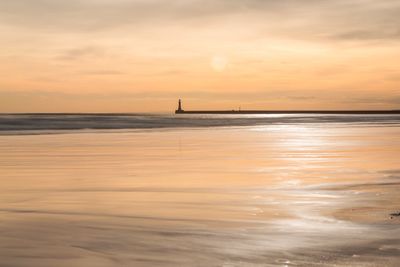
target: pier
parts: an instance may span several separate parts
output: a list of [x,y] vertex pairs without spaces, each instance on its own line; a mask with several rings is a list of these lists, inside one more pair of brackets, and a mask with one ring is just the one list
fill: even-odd
[[179,98],[178,105],[178,109],[175,110],[175,114],[350,114],[358,115],[367,114],[400,114],[400,110],[241,110],[243,109],[235,110],[184,110],[182,107],[182,102]]

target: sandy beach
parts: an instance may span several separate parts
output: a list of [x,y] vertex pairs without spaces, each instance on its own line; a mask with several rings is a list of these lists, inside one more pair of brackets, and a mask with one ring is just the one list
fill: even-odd
[[14,267],[31,266],[45,267],[64,266],[260,266],[400,266],[400,217],[391,214],[400,212],[400,127],[387,125],[318,124],[309,123],[215,128],[173,128],[130,131],[80,132],[57,134],[21,135],[0,135],[0,266]]

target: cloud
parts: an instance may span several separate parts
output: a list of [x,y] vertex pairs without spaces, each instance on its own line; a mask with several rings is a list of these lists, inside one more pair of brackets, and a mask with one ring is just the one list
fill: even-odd
[[343,99],[343,102],[348,103],[367,104],[371,104],[382,105],[380,104],[387,105],[400,105],[400,97],[398,96],[372,96],[370,97],[360,97]]
[[400,73],[393,73],[391,74],[390,74],[386,76],[386,80],[396,82],[400,81]]
[[120,71],[112,70],[92,70],[90,71],[82,71],[77,74],[80,74],[94,76],[109,76],[120,75],[124,75],[125,73]]
[[114,99],[152,99],[156,100],[163,99],[169,99],[174,100],[178,98],[189,99],[213,99],[217,102],[222,100],[227,101],[235,101],[239,103],[243,101],[263,101],[267,102],[288,100],[296,102],[308,102],[312,101],[319,102],[329,102],[367,104],[400,104],[400,96],[395,94],[378,95],[378,93],[368,93],[364,91],[344,90],[333,92],[318,90],[305,90],[298,92],[297,90],[273,89],[258,91],[218,92],[220,91],[192,90],[188,91],[180,90],[170,91],[172,90],[155,90],[139,89],[130,89],[132,90],[107,92],[75,92],[42,90],[28,91],[18,91],[6,90],[0,91],[0,95],[4,99],[9,97],[24,98],[48,98],[73,99],[77,98],[84,99],[105,99],[109,100]]
[[103,48],[91,46],[87,46],[85,47],[76,48],[72,49],[68,49],[64,51],[59,55],[56,58],[60,60],[76,60],[88,57],[96,57],[104,55],[105,51]]
[[376,29],[375,31],[369,30],[354,30],[346,32],[344,32],[334,35],[329,36],[334,39],[347,40],[372,40],[393,39],[400,39],[400,25],[398,28],[394,28],[390,30],[380,29],[382,30]]
[[[102,31],[125,27],[130,27],[134,31],[141,27],[163,27],[170,24],[184,24],[196,31],[196,27],[216,26],[220,23],[227,24],[226,16],[237,16],[231,21],[246,24],[254,30],[258,30],[261,36],[278,35],[300,39],[332,39],[340,41],[347,40],[400,39],[400,2],[396,0],[291,0],[175,0],[168,1],[158,0],[102,0],[98,1],[90,0],[2,0],[0,4],[0,22],[4,25],[40,30],[48,30],[54,33],[61,32],[75,32]],[[232,30],[237,25],[232,23]],[[196,24],[196,22],[201,20],[202,24]]]

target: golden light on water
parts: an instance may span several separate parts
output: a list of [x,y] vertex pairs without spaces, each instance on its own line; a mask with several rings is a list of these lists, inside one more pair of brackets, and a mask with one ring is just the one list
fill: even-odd
[[[354,266],[366,256],[369,261],[380,262],[382,257],[374,255],[391,244],[392,248],[382,254],[388,263],[395,263],[398,257],[395,243],[400,235],[395,221],[387,216],[398,208],[399,128],[387,125],[358,127],[353,125],[338,127],[310,124],[301,126],[288,124],[243,127],[158,129],[116,132],[80,132],[46,135],[13,135],[0,137],[0,174],[2,178],[0,209],[1,215],[0,262],[15,263],[19,266],[58,266],[67,259],[69,265],[81,266],[90,263],[100,266],[154,266],[154,259],[168,266],[196,266],[201,262],[208,266],[221,266],[225,263],[240,266],[244,258],[248,266],[280,265],[289,261],[300,266],[310,266],[318,260],[318,264]],[[343,257],[350,245],[353,254],[363,257]]]

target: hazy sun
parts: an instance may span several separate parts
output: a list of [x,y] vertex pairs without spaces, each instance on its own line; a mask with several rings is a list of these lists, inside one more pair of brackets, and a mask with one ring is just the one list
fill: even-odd
[[228,62],[225,56],[216,55],[212,57],[211,62],[211,67],[212,67],[214,71],[221,72],[225,70],[227,66]]

